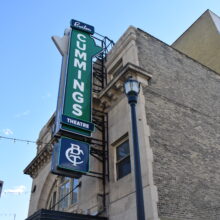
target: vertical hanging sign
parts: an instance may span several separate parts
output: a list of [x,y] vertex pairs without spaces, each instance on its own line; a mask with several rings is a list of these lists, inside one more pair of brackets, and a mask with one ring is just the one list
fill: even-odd
[[72,29],[69,42],[69,48],[67,68],[66,73],[64,98],[63,102],[61,120],[61,129],[87,136],[91,136],[91,132],[94,130],[94,126],[92,122],[92,58],[103,50],[101,47],[97,46],[94,40],[90,35],[94,33],[94,29],[92,26],[73,20],[72,19],[71,24]]
[[102,48],[96,45],[94,38],[92,36],[94,33],[94,27],[75,20],[71,20],[71,26],[72,30],[68,30],[64,33],[64,37],[62,39],[58,37],[52,37],[58,49],[61,53],[63,57],[59,90],[56,114],[54,134],[62,135],[54,145],[51,170],[55,174],[78,178],[83,174],[89,172],[89,160],[90,146],[88,143],[66,137],[71,133],[76,133],[85,136],[91,136],[91,133],[94,129],[94,125],[92,122],[92,99],[93,57],[101,52]]

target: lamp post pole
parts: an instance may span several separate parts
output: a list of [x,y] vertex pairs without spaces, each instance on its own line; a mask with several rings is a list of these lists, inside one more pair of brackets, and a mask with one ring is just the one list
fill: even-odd
[[[131,111],[132,131],[133,141],[134,161],[135,178],[136,194],[136,202],[137,216],[137,220],[145,220],[144,200],[143,195],[142,178],[141,173],[140,154],[139,150],[138,131],[137,127],[136,108],[137,100],[139,91],[140,83],[137,81],[132,79],[128,79],[125,83],[125,92],[128,98],[128,102],[130,105]],[[134,88],[134,85],[132,85],[132,83],[137,83],[138,90],[134,91],[133,92],[132,88]],[[127,85],[127,89],[126,87],[126,83],[131,84]],[[129,86],[130,86],[131,90],[129,92]]]

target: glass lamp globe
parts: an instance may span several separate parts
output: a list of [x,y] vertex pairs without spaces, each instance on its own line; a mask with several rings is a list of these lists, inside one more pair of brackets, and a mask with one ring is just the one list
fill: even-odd
[[140,82],[139,82],[136,80],[132,78],[129,78],[124,84],[124,89],[125,93],[127,96],[132,95],[138,95],[140,91]]

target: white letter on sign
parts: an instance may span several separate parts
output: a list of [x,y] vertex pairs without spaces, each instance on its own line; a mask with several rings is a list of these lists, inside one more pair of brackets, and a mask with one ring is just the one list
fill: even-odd
[[83,100],[83,95],[79,92],[73,92],[72,95],[73,100],[78,103],[83,103],[84,99]]
[[73,86],[74,89],[80,88],[78,89],[82,92],[84,92],[84,82],[81,82],[81,85],[78,80],[74,79]]
[[77,37],[80,41],[85,43],[86,42],[85,38],[86,40],[86,36],[82,34],[78,34]]
[[84,51],[85,49],[86,51],[86,44],[82,44],[82,46],[80,46],[80,41],[77,41],[76,44],[77,44],[77,48],[79,48],[79,49]]
[[73,104],[73,109],[72,113],[77,116],[82,116],[82,106],[81,106],[78,104]]
[[81,53],[80,50],[76,49],[75,50],[75,57],[79,57],[79,58],[84,60],[85,62],[87,58],[87,54],[84,52]]
[[82,61],[81,64],[79,60],[75,58],[74,61],[74,66],[84,70],[85,72],[86,70],[86,62]]

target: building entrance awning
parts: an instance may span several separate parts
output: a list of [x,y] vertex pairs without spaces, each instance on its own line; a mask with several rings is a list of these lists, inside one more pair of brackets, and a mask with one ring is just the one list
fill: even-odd
[[77,214],[65,212],[56,211],[50,210],[42,209],[40,210],[39,210],[32,215],[27,218],[26,220],[49,220],[47,219],[54,220],[60,219],[65,220],[106,220],[109,218],[103,217],[93,216],[89,215]]

